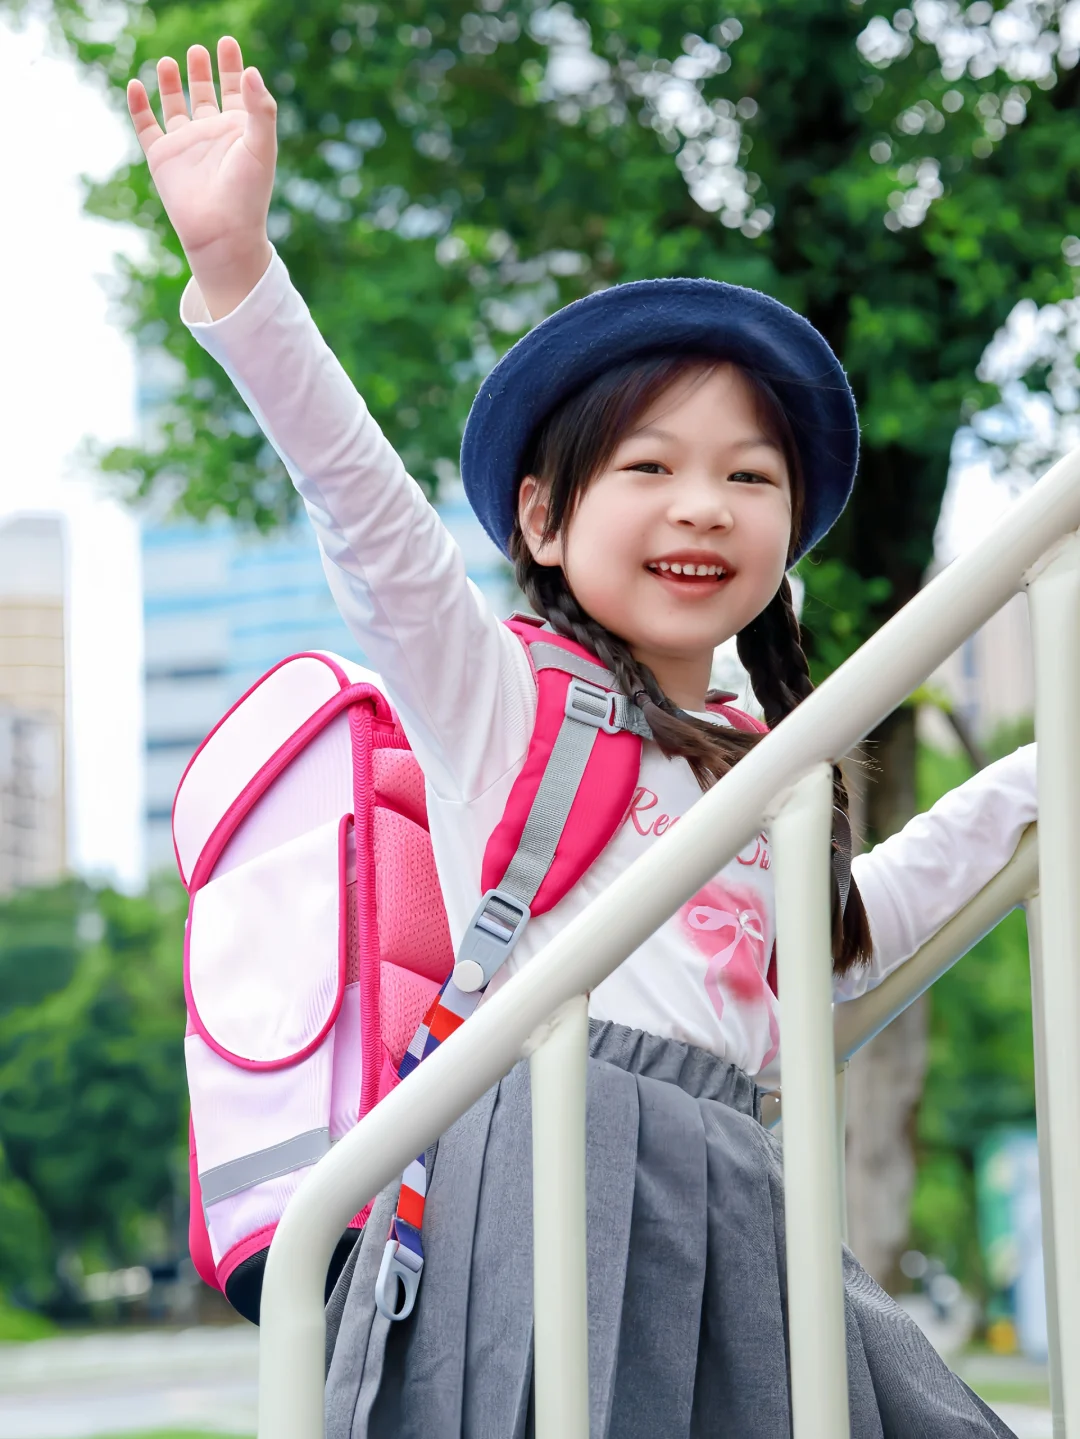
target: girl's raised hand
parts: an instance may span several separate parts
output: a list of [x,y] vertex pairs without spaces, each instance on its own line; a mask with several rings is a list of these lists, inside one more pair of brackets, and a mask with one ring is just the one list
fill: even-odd
[[158,124],[142,82],[131,79],[127,89],[128,108],[154,181],[211,314],[216,320],[236,307],[263,274],[272,254],[266,228],[276,162],[276,104],[255,68],[244,69],[239,44],[230,36],[218,42],[218,66],[221,94],[220,108],[215,90],[210,55],[206,48],[196,44],[187,51],[190,115],[176,60],[167,56],[156,64],[164,127]]

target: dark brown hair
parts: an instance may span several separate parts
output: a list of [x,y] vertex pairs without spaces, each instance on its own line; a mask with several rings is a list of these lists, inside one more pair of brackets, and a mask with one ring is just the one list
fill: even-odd
[[[533,437],[521,476],[533,475],[546,486],[547,514],[545,541],[565,533],[580,497],[645,410],[682,378],[704,377],[724,362],[712,357],[657,354],[613,367],[555,409]],[[703,791],[717,781],[756,743],[760,736],[712,724],[678,709],[663,692],[653,672],[634,657],[627,642],[594,620],[578,603],[561,568],[535,562],[517,522],[510,542],[517,582],[531,605],[557,632],[582,644],[615,674],[621,689],[640,705],[664,755],[686,757]],[[774,727],[806,697],[813,688],[787,577],[770,603],[737,637],[737,649],[770,729]],[[736,365],[749,388],[764,432],[783,451],[792,491],[792,533],[789,558],[799,532],[803,495],[802,466],[790,420],[768,378]],[[834,881],[833,906],[833,971],[843,973],[870,958],[871,941],[865,909],[853,880],[844,906]],[[846,815],[850,804],[840,768],[834,767],[834,803]]]

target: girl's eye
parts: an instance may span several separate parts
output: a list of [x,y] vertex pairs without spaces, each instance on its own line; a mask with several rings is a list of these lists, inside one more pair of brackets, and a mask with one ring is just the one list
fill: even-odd
[[629,470],[643,472],[653,474],[665,474],[669,473],[667,467],[657,462],[638,462],[625,467]]
[[730,480],[741,483],[762,484],[769,484],[773,482],[767,476],[754,472],[740,471],[732,473],[729,477]]

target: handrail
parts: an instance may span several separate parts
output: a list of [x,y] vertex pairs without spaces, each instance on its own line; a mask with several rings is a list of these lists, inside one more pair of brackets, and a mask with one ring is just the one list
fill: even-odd
[[1026,582],[1033,567],[1080,525],[1080,450],[1059,461],[980,543],[937,576],[773,732],[694,805],[672,829],[623,873],[312,1169],[286,1210],[268,1256],[262,1296],[259,1439],[318,1439],[323,1434],[322,1391],[324,1356],[323,1279],[337,1238],[354,1213],[514,1065],[528,1044],[541,1042],[557,1009],[594,987],[745,846],[803,776],[847,753]]
[[876,987],[855,999],[838,1002],[834,1010],[835,1061],[838,1067],[886,1027],[1016,907],[1034,894],[1038,884],[1038,827],[1034,823],[1025,830],[1010,861],[922,947]]
[[[978,893],[907,960],[877,986],[854,999],[835,1002],[833,1012],[834,1060],[837,1071],[923,994],[1014,909],[1035,895],[1038,883],[1038,825],[1033,823],[1026,828],[1010,860]],[[781,1121],[781,1089],[764,1096],[762,1119],[769,1128]]]

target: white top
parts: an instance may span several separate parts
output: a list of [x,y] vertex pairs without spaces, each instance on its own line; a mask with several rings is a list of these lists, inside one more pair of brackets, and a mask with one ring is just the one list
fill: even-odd
[[[315,528],[328,581],[343,616],[383,681],[426,776],[430,833],[455,946],[479,902],[482,857],[527,752],[536,706],[535,683],[522,648],[467,577],[461,553],[419,487],[409,476],[320,334],[277,253],[256,287],[231,314],[212,322],[194,280],[185,288],[180,315],[201,345],[221,363],[286,466]],[[705,887],[590,995],[590,1015],[702,1046],[770,1084],[778,1077],[779,1004],[765,980],[775,932],[768,844],[763,835]],[[836,983],[837,998],[849,999],[875,985],[913,953],[1009,860],[1025,826],[1035,818],[1035,746],[1029,746],[986,769],[852,865],[874,936],[873,964]],[[494,989],[529,959],[701,796],[686,760],[665,758],[653,742],[644,743],[638,791],[621,828],[572,892],[548,913],[533,918]]]

